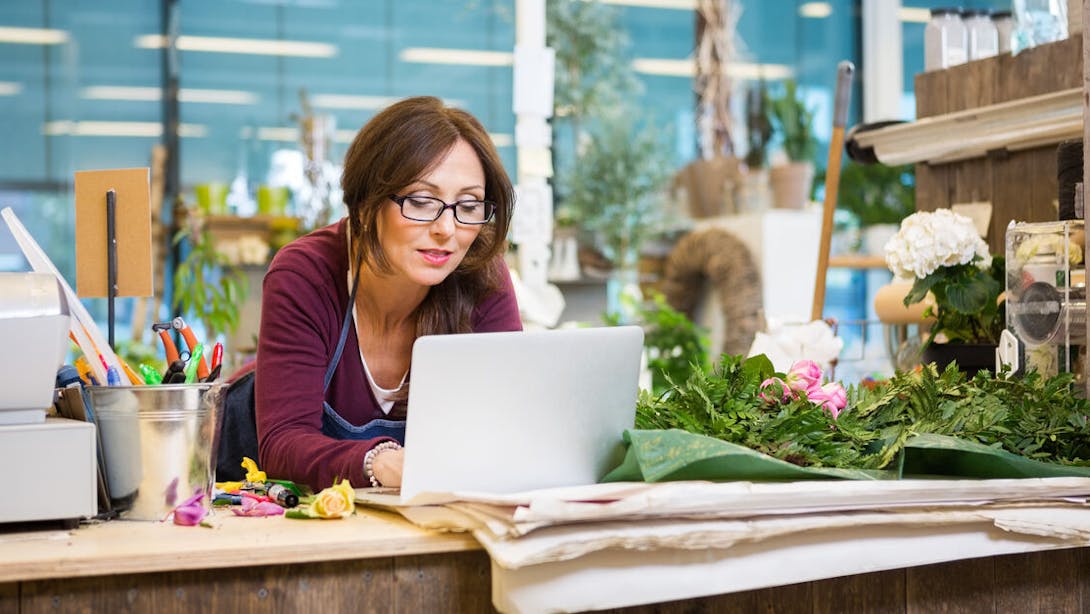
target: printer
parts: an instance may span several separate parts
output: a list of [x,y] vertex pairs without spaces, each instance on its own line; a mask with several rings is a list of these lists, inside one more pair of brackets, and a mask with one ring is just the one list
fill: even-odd
[[68,349],[69,313],[63,290],[55,276],[49,274],[0,272],[0,466],[10,468],[5,473],[5,486],[10,495],[0,502],[0,523],[59,520],[71,523],[96,514],[98,494],[95,427],[91,422],[49,416],[47,410],[53,406],[57,373]]

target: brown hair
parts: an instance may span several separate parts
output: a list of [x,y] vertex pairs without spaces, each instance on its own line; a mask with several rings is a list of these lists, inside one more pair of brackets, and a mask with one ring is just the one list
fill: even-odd
[[417,311],[416,336],[470,331],[470,315],[481,299],[500,285],[493,259],[504,251],[514,200],[514,190],[489,135],[477,119],[467,112],[446,106],[436,97],[413,97],[394,103],[373,117],[358,133],[346,153],[342,178],[343,200],[347,207],[354,254],[362,253],[363,261],[383,272],[391,271],[390,264],[382,250],[375,221],[382,207],[389,206],[389,197],[422,177],[461,139],[474,149],[484,169],[485,181],[485,200],[495,202],[494,219],[484,226],[457,269],[443,281],[432,288]]

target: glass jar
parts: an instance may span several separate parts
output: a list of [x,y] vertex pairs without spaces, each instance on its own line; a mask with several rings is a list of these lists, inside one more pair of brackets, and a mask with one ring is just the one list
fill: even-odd
[[998,49],[999,54],[1011,52],[1011,39],[1014,28],[1014,24],[1011,11],[1007,10],[995,11],[991,13],[991,19],[997,31]]
[[998,55],[998,30],[992,21],[988,10],[973,9],[962,11],[962,18],[967,34],[967,59],[970,61]]
[[948,68],[965,62],[967,58],[967,33],[958,8],[936,8],[931,10],[931,18],[925,29],[925,71],[929,71]]

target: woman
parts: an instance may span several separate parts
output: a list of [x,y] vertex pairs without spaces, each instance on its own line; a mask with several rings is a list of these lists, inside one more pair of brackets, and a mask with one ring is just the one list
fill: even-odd
[[346,155],[342,183],[348,217],[297,240],[277,252],[264,281],[255,383],[255,407],[261,467],[270,475],[323,489],[340,476],[355,485],[400,486],[405,410],[412,344],[417,337],[430,334],[522,330],[510,276],[502,258],[514,198],[511,183],[485,130],[468,112],[446,107],[437,98],[419,97],[402,100],[379,113],[360,130]]

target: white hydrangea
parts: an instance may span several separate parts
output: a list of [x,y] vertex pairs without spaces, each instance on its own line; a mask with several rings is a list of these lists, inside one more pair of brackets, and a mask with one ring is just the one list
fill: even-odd
[[887,242],[884,248],[886,263],[895,276],[906,279],[924,278],[943,266],[952,266],[969,263],[979,256],[979,266],[990,266],[991,258],[987,244],[979,235],[971,219],[946,209],[941,209],[931,212],[918,212],[909,216],[902,221],[899,231]]

